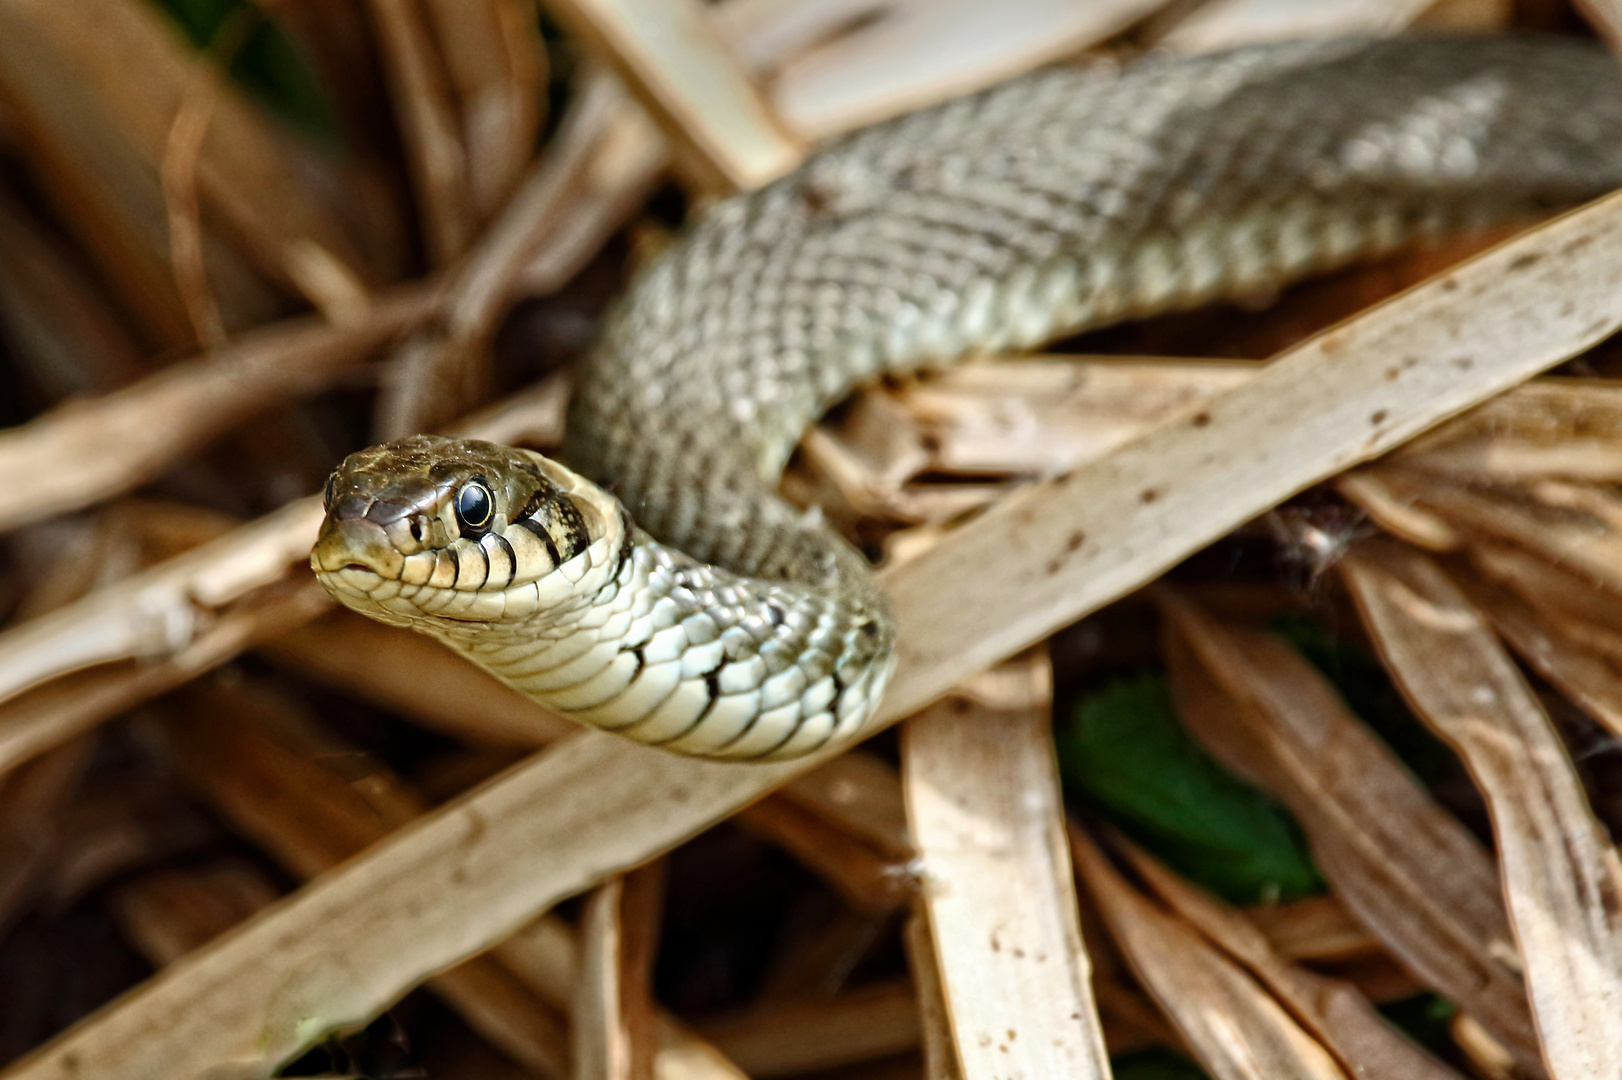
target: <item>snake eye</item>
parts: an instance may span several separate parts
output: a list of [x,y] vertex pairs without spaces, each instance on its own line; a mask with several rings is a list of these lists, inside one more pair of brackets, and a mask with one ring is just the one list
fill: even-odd
[[466,483],[457,494],[455,508],[458,524],[465,530],[476,530],[488,525],[493,516],[494,501],[490,491],[481,479],[473,479]]
[[325,485],[323,493],[323,509],[330,513],[335,493],[338,473],[335,470],[329,477]]

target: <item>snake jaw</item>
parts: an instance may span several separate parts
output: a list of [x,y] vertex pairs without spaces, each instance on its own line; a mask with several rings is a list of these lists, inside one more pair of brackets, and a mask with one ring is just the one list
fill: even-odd
[[410,605],[399,597],[401,571],[407,558],[390,544],[383,528],[363,519],[339,519],[329,514],[311,551],[310,564],[319,582],[335,600],[373,618],[395,625],[410,625]]
[[375,603],[375,595],[392,581],[398,592],[398,579],[407,559],[388,540],[386,533],[380,526],[364,519],[341,519],[329,514],[311,551],[310,564],[319,581],[334,598],[352,606]]

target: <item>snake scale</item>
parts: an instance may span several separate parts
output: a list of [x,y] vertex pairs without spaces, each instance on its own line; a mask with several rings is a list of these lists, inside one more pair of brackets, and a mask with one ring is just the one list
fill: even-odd
[[780,500],[774,486],[798,438],[822,411],[863,381],[1040,343],[1081,329],[1261,291],[1423,238],[1565,207],[1622,185],[1622,76],[1600,47],[1570,39],[1400,39],[1280,43],[1203,56],[1057,67],[852,134],[766,188],[721,202],[635,281],[579,375],[560,464],[523,449],[421,435],[356,453],[333,474],[312,565],[330,593],[363,615],[428,633],[524,693],[585,723],[687,754],[745,760],[793,757],[855,737],[876,705],[890,670],[894,623],[864,558],[821,520]]

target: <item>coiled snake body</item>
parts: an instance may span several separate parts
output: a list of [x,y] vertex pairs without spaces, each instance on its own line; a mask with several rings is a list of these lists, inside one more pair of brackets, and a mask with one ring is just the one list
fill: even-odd
[[561,465],[526,450],[420,436],[353,454],[333,476],[312,566],[336,598],[365,615],[429,633],[529,695],[584,722],[683,753],[736,759],[789,758],[856,735],[874,708],[887,678],[895,626],[861,556],[815,516],[790,508],[772,490],[803,429],[851,387],[879,376],[1021,347],[1113,321],[1253,293],[1424,237],[1569,205],[1622,184],[1622,76],[1598,46],[1554,39],[1396,40],[1274,44],[1210,56],[1052,69],[855,134],[766,189],[723,202],[636,282],[578,379]]

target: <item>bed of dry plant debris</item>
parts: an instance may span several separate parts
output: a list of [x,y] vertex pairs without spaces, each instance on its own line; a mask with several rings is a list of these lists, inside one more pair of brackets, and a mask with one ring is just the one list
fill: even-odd
[[764,768],[697,763],[579,731],[421,639],[335,612],[303,567],[327,470],[373,440],[428,429],[555,447],[573,363],[629,276],[711,201],[790,170],[819,139],[1043,65],[1312,34],[1541,31],[1622,38],[1622,5],[1541,0],[65,0],[0,0],[0,882],[0,1075],[9,1080],[321,1076],[658,1080],[984,1078],[1594,1078],[1622,1076],[1622,800],[1622,350],[1622,199],[1305,284],[1263,301],[1097,332],[1031,355],[866,390],[805,438],[784,491],[821,507],[876,557],[904,628],[883,733],[847,754]]

